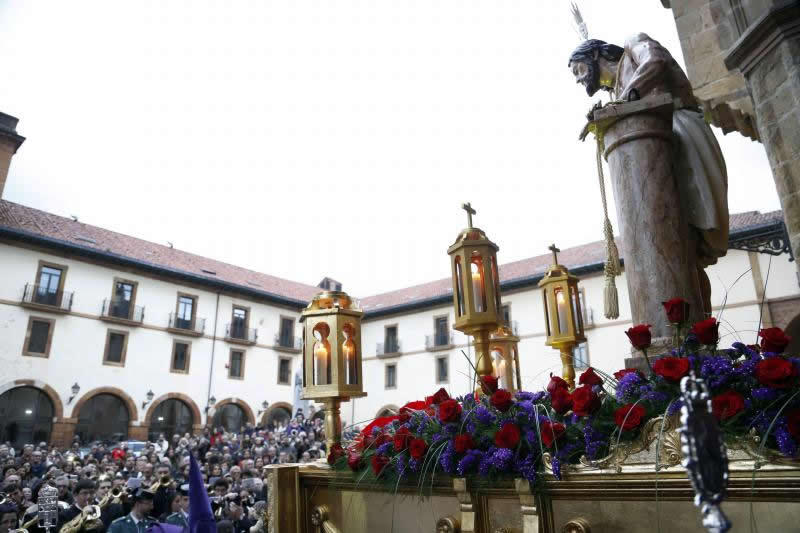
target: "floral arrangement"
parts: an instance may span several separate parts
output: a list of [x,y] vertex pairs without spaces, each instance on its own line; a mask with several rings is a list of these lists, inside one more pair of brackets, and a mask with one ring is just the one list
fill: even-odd
[[748,346],[737,342],[728,350],[717,350],[719,324],[713,317],[688,327],[685,323],[688,304],[679,298],[664,302],[665,311],[682,341],[680,346],[651,364],[646,352],[651,344],[650,325],[636,325],[626,332],[632,345],[645,353],[649,372],[625,368],[609,376],[589,368],[580,375],[578,387],[571,391],[564,380],[552,375],[545,391],[512,393],[499,387],[493,375],[481,378],[481,392],[452,398],[443,388],[424,400],[405,404],[395,416],[374,419],[348,446],[333,445],[327,460],[335,469],[356,471],[360,477],[388,483],[426,479],[437,473],[488,480],[504,477],[525,477],[533,487],[538,473],[544,471],[543,455],[550,454],[553,475],[560,480],[562,465],[577,463],[583,455],[591,462],[607,455],[616,443],[633,440],[648,420],[663,415],[671,416],[681,408],[680,381],[693,370],[710,386],[713,412],[728,439],[745,435],[753,428],[766,439],[767,446],[788,457],[796,457],[800,440],[800,359],[782,355],[791,340],[778,327],[760,330],[761,346]]

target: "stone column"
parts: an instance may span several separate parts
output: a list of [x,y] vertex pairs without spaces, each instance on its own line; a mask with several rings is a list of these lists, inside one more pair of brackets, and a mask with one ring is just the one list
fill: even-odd
[[16,132],[16,127],[18,119],[0,112],[0,198],[2,196],[10,164],[12,158],[25,139]]
[[[800,1],[774,0],[771,8],[750,25],[731,49],[724,62],[729,69],[739,69],[745,76],[753,103],[760,138],[765,147],[782,207],[791,247],[796,258],[800,250]],[[800,260],[795,264],[800,268]]]
[[60,448],[67,448],[71,445],[74,435],[75,427],[77,423],[77,418],[63,418],[53,423],[50,438],[51,445]]
[[661,302],[677,296],[689,301],[693,322],[702,318],[702,302],[697,273],[695,245],[689,234],[688,219],[680,201],[678,186],[672,170],[672,98],[666,95],[605,108],[595,112],[595,124],[603,131],[604,155],[610,169],[616,207],[633,324],[651,324],[654,344],[665,344],[674,332],[667,321]]

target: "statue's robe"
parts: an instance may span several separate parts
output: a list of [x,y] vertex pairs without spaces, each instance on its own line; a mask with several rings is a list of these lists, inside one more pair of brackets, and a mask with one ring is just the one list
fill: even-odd
[[681,107],[673,113],[674,157],[674,170],[682,203],[685,208],[689,224],[697,230],[697,259],[700,266],[705,267],[714,263],[728,251],[729,217],[727,199],[727,173],[722,153],[711,129],[705,121],[693,94],[690,82],[676,61],[664,47],[643,32],[626,39],[623,55],[618,65],[616,95],[626,101],[634,87],[642,98],[651,95],[668,93],[681,101]]

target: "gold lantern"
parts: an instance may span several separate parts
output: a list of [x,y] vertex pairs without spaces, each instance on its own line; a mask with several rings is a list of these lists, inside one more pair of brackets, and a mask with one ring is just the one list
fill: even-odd
[[562,378],[569,383],[571,390],[575,385],[575,374],[572,350],[574,346],[586,340],[584,334],[584,326],[582,318],[582,304],[578,287],[578,278],[570,274],[567,268],[559,264],[557,254],[560,250],[553,245],[549,247],[553,254],[553,264],[547,271],[538,285],[542,290],[544,305],[546,332],[546,345],[551,346],[560,351],[562,366]]
[[303,312],[300,321],[304,322],[303,375],[303,399],[322,401],[325,407],[325,432],[328,451],[334,443],[341,443],[340,403],[351,398],[367,396],[363,389],[361,339],[361,321],[363,313],[345,292],[325,291],[316,295]]
[[489,349],[489,333],[497,328],[501,320],[501,307],[498,272],[496,253],[499,249],[497,245],[488,239],[482,230],[472,226],[472,216],[476,212],[468,202],[461,207],[468,213],[468,227],[459,234],[455,242],[448,249],[451,260],[453,287],[453,301],[455,309],[455,321],[454,328],[466,334],[473,336],[475,349],[475,366],[478,376],[493,375],[493,367]]
[[518,347],[519,337],[515,336],[512,331],[508,326],[502,325],[490,333],[490,351],[494,364],[495,376],[497,377],[499,386],[512,392],[521,390],[521,377],[519,365]]

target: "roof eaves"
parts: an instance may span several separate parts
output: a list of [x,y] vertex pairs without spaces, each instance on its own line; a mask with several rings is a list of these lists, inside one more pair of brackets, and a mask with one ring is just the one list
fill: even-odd
[[254,289],[222,280],[216,280],[181,270],[167,267],[121,255],[110,251],[106,251],[61,240],[18,229],[0,226],[0,237],[6,237],[12,240],[25,242],[63,251],[68,251],[86,257],[99,259],[116,264],[135,267],[148,272],[167,276],[220,290],[226,290],[257,299],[264,300],[284,306],[300,310],[306,306],[307,302],[280,295],[267,291]]

